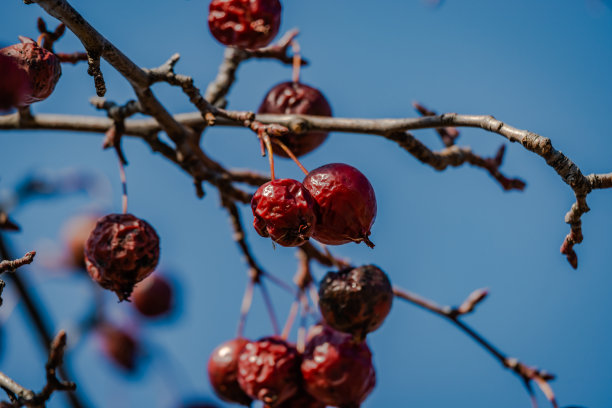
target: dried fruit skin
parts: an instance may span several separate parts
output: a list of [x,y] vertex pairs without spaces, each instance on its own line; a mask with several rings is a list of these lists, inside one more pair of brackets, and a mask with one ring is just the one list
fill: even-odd
[[373,389],[376,383],[376,377],[369,348],[365,342],[355,342],[350,335],[336,331],[328,327],[314,326],[305,350],[301,367],[305,389],[318,400],[327,405],[345,407],[358,407],[365,399]]
[[0,112],[19,107],[24,105],[27,98],[31,91],[28,76],[18,65],[15,59],[0,53]]
[[26,106],[45,99],[51,95],[61,75],[61,65],[59,59],[51,52],[40,47],[34,40],[24,37],[20,37],[21,43],[16,44],[0,49],[0,54],[10,57],[15,61],[20,69],[25,72],[28,78],[30,87],[30,92],[26,94],[22,101],[20,106]]
[[[279,405],[275,406],[275,408],[324,408],[327,406],[309,394],[301,387],[296,394],[292,397]],[[264,405],[264,408],[270,408],[270,405]]]
[[381,325],[391,309],[393,297],[392,286],[386,274],[375,265],[366,265],[356,268],[350,268],[337,272],[330,272],[322,279],[319,289],[319,305],[323,318],[328,325],[341,332],[350,333],[359,338],[364,338],[366,334],[375,330]]
[[[304,84],[297,82],[285,82],[276,85],[269,91],[259,108],[257,113],[264,114],[299,114],[323,116],[332,116],[332,110],[327,100],[319,90]],[[301,134],[291,132],[278,138],[287,146],[295,156],[299,157],[312,151],[324,142],[328,136],[328,132],[315,131],[312,131]],[[283,157],[289,157],[282,148],[273,143],[273,153]]]
[[309,193],[299,181],[288,179],[277,179],[261,185],[252,198],[251,205],[254,217],[254,226],[259,235],[270,238],[282,246],[292,247],[304,244],[312,234],[316,219],[314,207],[314,200]]
[[301,360],[296,348],[281,339],[274,337],[270,337],[247,343],[240,354],[238,365],[238,381],[242,389],[252,398],[262,401],[272,407],[276,407],[296,394],[301,381],[300,374],[300,366]]
[[129,372],[133,372],[136,367],[139,346],[134,337],[127,332],[119,328],[106,324],[100,328],[100,333],[102,341],[103,350],[108,357],[121,368]]
[[331,163],[311,171],[304,179],[303,184],[317,202],[317,223],[312,237],[323,244],[338,245],[350,242],[360,242],[365,241],[367,245],[373,247],[368,237],[376,216],[377,208],[375,193],[368,179],[358,170],[350,165],[339,163]]
[[153,272],[159,260],[159,238],[153,228],[147,222],[129,214],[110,214],[99,219],[85,246],[85,258],[88,274],[101,286],[116,293],[120,301],[128,299],[135,285]]
[[210,30],[213,36],[224,45],[247,49],[256,49],[268,45],[277,34],[280,26],[281,6],[279,0],[212,0],[209,7],[208,21]]
[[249,341],[243,338],[235,338],[220,345],[214,350],[209,358],[208,365],[208,370],[209,380],[213,389],[218,397],[225,401],[250,406],[252,400],[240,387],[237,380],[238,362],[238,358],[240,353],[244,347]]
[[158,274],[153,274],[136,285],[131,297],[132,304],[142,315],[150,318],[164,315],[170,312],[172,308],[173,298],[173,290],[168,280]]

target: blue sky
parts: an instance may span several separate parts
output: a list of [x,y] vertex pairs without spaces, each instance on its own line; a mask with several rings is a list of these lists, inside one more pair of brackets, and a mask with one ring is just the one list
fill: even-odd
[[[309,170],[330,162],[345,162],[358,168],[370,179],[378,197],[378,216],[371,233],[376,249],[350,244],[333,250],[356,263],[375,263],[386,271],[394,283],[444,304],[459,304],[474,288],[489,287],[491,296],[466,321],[508,354],[559,375],[552,384],[562,406],[573,404],[594,408],[609,406],[612,356],[611,295],[612,192],[599,190],[587,198],[592,211],[583,217],[584,243],[577,247],[580,269],[573,271],[558,250],[568,228],[563,220],[574,199],[571,190],[541,158],[516,145],[508,145],[503,172],[527,180],[525,192],[504,192],[485,172],[468,166],[437,173],[391,143],[373,136],[334,133],[322,147],[302,161]],[[281,33],[298,26],[301,49],[312,65],[302,71],[302,81],[323,90],[337,117],[414,117],[411,103],[416,100],[440,112],[490,114],[514,126],[551,138],[554,146],[574,160],[584,173],[612,171],[609,117],[612,98],[612,10],[594,0],[446,1],[437,9],[418,1],[350,2],[311,0],[283,2]],[[120,375],[100,354],[94,337],[73,344],[70,363],[92,405],[172,407],[177,398],[211,394],[204,366],[213,347],[234,335],[246,269],[215,191],[208,186],[206,199],[196,199],[190,178],[137,140],[125,140],[131,212],[154,225],[162,240],[161,267],[181,284],[180,317],[139,328],[153,358],[136,378]],[[398,300],[385,324],[370,337],[379,383],[363,407],[529,407],[522,384],[466,336],[441,319]],[[114,153],[101,150],[100,135],[60,132],[0,131],[0,190],[9,191],[32,170],[58,172],[71,168],[98,174],[111,188],[103,197],[79,195],[29,203],[12,214],[24,231],[9,237],[17,253],[37,248],[41,255],[33,267],[23,271],[47,305],[57,328],[71,328],[90,308],[92,291],[86,277],[45,268],[42,261],[56,255],[61,226],[69,216],[95,207],[105,211],[120,212],[120,185]],[[214,77],[224,49],[207,32],[207,1],[194,0],[141,2],[132,0],[97,2],[74,0],[73,4],[97,29],[140,66],[157,67],[176,51],[182,55],[176,71],[191,75],[201,89]],[[3,345],[0,369],[31,388],[42,386],[44,359],[19,307],[11,315],[1,308]],[[272,85],[290,79],[291,69],[273,61],[251,61],[241,66],[229,99],[229,108],[255,110]],[[226,166],[267,170],[267,160],[259,157],[259,146],[252,132],[240,129],[209,129],[202,144],[208,153]],[[34,112],[100,115],[86,102],[95,93],[85,65],[67,66],[53,96],[33,107]],[[0,45],[13,44],[19,35],[36,37],[35,20],[41,15],[53,27],[54,23],[38,6],[7,0],[0,7]],[[288,282],[296,269],[293,249],[275,248],[249,228],[248,239],[262,265]],[[491,156],[505,139],[477,129],[464,129],[458,143]],[[109,99],[122,103],[134,97],[128,83],[103,63]],[[260,298],[256,295],[246,334],[254,338],[272,333]],[[159,84],[153,89],[173,113],[193,111],[187,99],[175,89]],[[107,294],[108,309],[113,320],[130,325],[134,317],[128,304],[118,304]],[[299,179],[303,176],[292,162],[277,160],[277,175]],[[278,314],[284,319],[291,299],[281,291],[272,290]],[[82,47],[70,32],[55,48],[69,53]],[[434,131],[426,130],[414,134],[433,149],[442,147]],[[250,224],[250,208],[242,208],[246,225]],[[50,406],[63,406],[64,400],[57,395]],[[316,267],[318,279],[326,270]]]

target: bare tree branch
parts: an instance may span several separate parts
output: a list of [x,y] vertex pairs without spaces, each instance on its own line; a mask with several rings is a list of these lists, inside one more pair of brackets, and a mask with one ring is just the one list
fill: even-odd
[[72,391],[76,389],[76,385],[72,382],[62,381],[57,378],[56,371],[63,363],[63,357],[66,344],[66,333],[62,330],[58,334],[50,345],[49,357],[45,366],[46,376],[46,384],[40,392],[36,393],[20,385],[5,374],[0,371],[0,387],[7,391],[12,401],[10,403],[4,402],[2,406],[8,408],[8,407],[17,408],[24,406],[33,407],[44,407],[55,391]]
[[[509,369],[517,375],[524,383],[531,397],[531,381],[535,382],[546,396],[549,400],[554,408],[558,408],[557,402],[548,382],[555,379],[554,375],[542,370],[526,365],[515,358],[511,358],[505,354],[461,320],[461,317],[473,310],[474,306],[484,300],[487,291],[480,290],[474,291],[463,303],[460,307],[441,306],[430,300],[416,294],[394,286],[393,291],[395,296],[427,310],[437,315],[445,318],[451,322],[485,349],[505,367]],[[533,400],[536,407],[535,400]]]
[[35,251],[31,251],[26,253],[23,257],[13,260],[4,260],[0,262],[0,274],[4,272],[12,272],[21,266],[29,264],[33,262],[34,257],[37,253]]

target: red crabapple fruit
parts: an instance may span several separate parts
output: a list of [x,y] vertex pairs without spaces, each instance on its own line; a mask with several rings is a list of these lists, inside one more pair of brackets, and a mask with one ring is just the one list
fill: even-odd
[[352,334],[361,340],[366,334],[375,330],[381,325],[391,309],[393,298],[392,286],[386,274],[380,269],[373,265],[367,265],[354,268],[350,268],[335,272],[328,272],[323,279],[319,287],[319,307],[326,324],[339,331]]
[[15,59],[0,53],[0,112],[5,111],[25,105],[25,102],[31,92],[31,89],[28,76],[24,70],[20,69]]
[[242,390],[237,380],[238,368],[238,358],[243,348],[249,341],[243,338],[235,338],[219,345],[213,352],[209,358],[207,370],[208,369],[209,380],[213,389],[218,397],[227,402],[241,404],[250,407],[252,399]]
[[374,387],[376,382],[375,370],[372,364],[372,356],[369,348],[365,342],[355,342],[351,335],[339,332],[331,328],[318,325],[312,328],[309,337],[301,366],[304,387],[307,392],[326,405],[341,407],[359,407]]
[[245,49],[257,49],[268,45],[277,34],[280,26],[281,12],[281,5],[279,0],[212,0],[209,7],[208,23],[212,35],[220,42],[225,45]]
[[317,202],[317,223],[312,237],[323,244],[338,245],[350,242],[365,242],[370,248],[374,246],[368,237],[376,216],[377,208],[375,193],[368,179],[358,170],[350,165],[339,163],[331,163],[311,171],[304,179],[303,184]]
[[151,318],[157,317],[168,314],[171,310],[173,305],[173,289],[167,278],[155,273],[148,277],[138,284],[135,287],[131,297],[131,301],[133,305],[143,316]]
[[315,202],[310,194],[299,181],[291,179],[277,179],[261,185],[252,198],[251,205],[254,217],[254,226],[259,235],[270,238],[280,245],[290,247],[299,246],[305,243],[312,234],[316,219],[314,207]]
[[16,44],[0,49],[0,54],[10,57],[15,61],[20,69],[25,72],[29,80],[30,92],[26,94],[20,106],[26,106],[45,99],[51,95],[61,75],[61,65],[59,59],[51,52],[41,47],[33,40],[29,38],[20,36],[20,43]]
[[136,339],[130,333],[123,329],[107,324],[105,324],[99,328],[99,333],[101,337],[103,350],[109,359],[118,366],[126,371],[131,372],[135,371],[139,352],[139,345]]
[[300,368],[301,358],[295,347],[277,337],[269,337],[247,343],[240,354],[238,364],[238,381],[241,387],[251,398],[259,400],[270,406],[275,408],[296,394],[301,383]]
[[[331,116],[332,112],[329,103],[320,91],[307,85],[297,82],[285,82],[276,85],[269,91],[259,108],[257,113],[264,114],[299,114],[323,116]],[[279,140],[287,146],[295,156],[299,157],[312,151],[324,142],[328,136],[328,132],[316,131],[312,131],[301,134],[290,132],[280,137]],[[273,148],[274,154],[284,157],[289,157],[284,150],[274,143]]]
[[128,299],[132,292],[134,285],[150,275],[157,265],[159,258],[159,237],[153,228],[147,222],[129,214],[109,214],[99,219],[95,228],[91,233],[86,243],[84,255],[88,273],[99,285],[116,293],[120,301]]

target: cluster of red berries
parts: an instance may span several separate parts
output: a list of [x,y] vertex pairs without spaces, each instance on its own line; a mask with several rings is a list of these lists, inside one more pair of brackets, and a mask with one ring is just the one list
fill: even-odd
[[58,81],[61,74],[61,65],[59,59],[51,52],[39,46],[34,40],[24,37],[19,37],[22,42],[0,49],[0,111],[29,105],[35,102],[41,101],[49,97]]
[[250,406],[252,400],[260,400],[269,408],[289,407],[310,408],[322,408],[326,406],[347,407],[358,407],[375,387],[376,379],[371,352],[365,340],[365,335],[379,327],[390,311],[393,295],[390,282],[385,273],[374,265],[367,265],[327,274],[319,287],[320,306],[325,324],[315,325],[309,331],[304,352],[300,354],[294,345],[278,337],[268,337],[255,341],[238,338],[223,343],[213,351],[208,362],[208,372],[211,385],[218,396],[225,401]]
[[258,189],[253,197],[251,205],[254,216],[254,227],[261,236],[268,237],[282,246],[298,246],[303,244],[311,237],[325,244],[338,245],[350,242],[364,242],[369,246],[374,246],[368,237],[376,215],[377,206],[374,191],[367,178],[354,167],[340,163],[333,163],[318,168],[308,173],[302,183],[291,179],[278,179],[264,184]]

